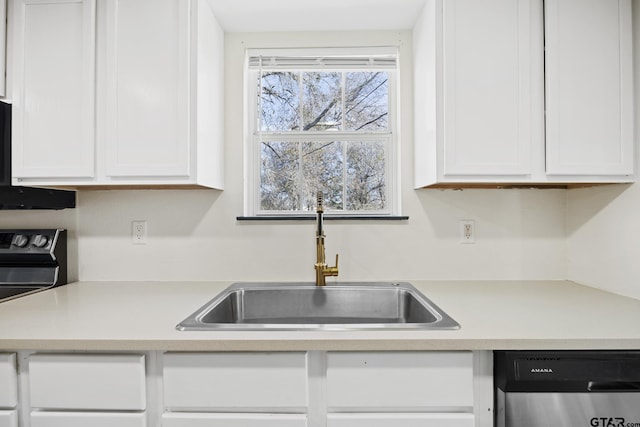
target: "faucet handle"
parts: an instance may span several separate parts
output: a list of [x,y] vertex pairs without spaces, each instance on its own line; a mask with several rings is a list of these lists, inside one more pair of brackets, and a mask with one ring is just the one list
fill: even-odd
[[337,270],[338,266],[338,259],[339,255],[337,253],[336,256],[335,267]]

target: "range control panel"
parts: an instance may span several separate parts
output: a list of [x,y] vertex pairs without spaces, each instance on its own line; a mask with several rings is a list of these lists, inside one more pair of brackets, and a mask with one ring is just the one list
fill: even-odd
[[19,229],[14,230],[0,230],[0,256],[9,254],[14,255],[22,254],[26,256],[30,254],[37,254],[52,253],[58,241],[60,234],[63,230],[55,229]]

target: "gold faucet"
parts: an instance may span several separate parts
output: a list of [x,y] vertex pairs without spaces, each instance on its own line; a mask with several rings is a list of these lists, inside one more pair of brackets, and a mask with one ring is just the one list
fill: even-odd
[[338,254],[336,254],[336,263],[334,267],[330,267],[326,264],[324,240],[325,237],[323,227],[323,195],[320,190],[317,194],[317,220],[316,241],[317,261],[315,265],[316,275],[316,286],[325,286],[326,283],[325,278],[328,276],[338,276]]

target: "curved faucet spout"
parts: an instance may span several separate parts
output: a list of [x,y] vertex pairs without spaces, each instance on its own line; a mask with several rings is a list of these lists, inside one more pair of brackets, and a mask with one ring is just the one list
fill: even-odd
[[330,276],[338,276],[338,256],[336,253],[336,266],[330,267],[326,264],[324,239],[325,239],[323,224],[323,215],[324,211],[323,206],[323,195],[320,190],[317,194],[317,208],[316,247],[317,257],[315,266],[316,274],[316,286],[324,286],[326,283],[325,277]]

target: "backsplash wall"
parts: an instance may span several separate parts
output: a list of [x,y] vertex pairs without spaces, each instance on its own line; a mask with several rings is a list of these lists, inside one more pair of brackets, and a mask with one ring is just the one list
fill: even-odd
[[[0,211],[0,227],[64,227],[70,231],[70,278],[87,281],[98,280],[314,280],[315,230],[313,222],[237,222],[236,217],[243,214],[243,193],[242,66],[244,47],[285,41],[289,43],[339,45],[342,40],[361,38],[373,44],[399,44],[402,63],[400,82],[402,93],[400,130],[402,137],[401,155],[402,213],[411,217],[408,221],[326,222],[327,258],[331,263],[336,253],[340,254],[340,280],[493,279],[567,279],[566,229],[565,225],[567,192],[563,190],[413,190],[411,37],[409,32],[376,32],[352,34],[295,35],[229,34],[226,41],[226,187],[223,192],[211,190],[81,190],[78,194],[77,209],[61,211]],[[463,219],[473,219],[476,226],[476,244],[459,244],[459,221]],[[148,241],[146,245],[133,245],[132,220],[146,220],[148,224]]]
[[[326,222],[327,259],[332,264],[335,252],[340,254],[340,280],[425,279],[566,279],[565,221],[566,192],[562,190],[413,190],[411,32],[376,32],[371,33],[291,34],[227,34],[225,48],[226,164],[225,190],[127,190],[81,191],[79,195],[78,222],[79,276],[83,280],[312,280],[315,259],[315,230],[313,222],[237,222],[236,217],[243,214],[243,64],[245,47],[272,47],[282,43],[315,46],[344,44],[346,39],[378,45],[400,44],[401,61],[400,87],[402,91],[400,131],[402,137],[401,158],[402,214],[410,216],[408,221]],[[460,219],[473,219],[476,224],[476,244],[459,244],[459,223]],[[132,245],[131,224],[132,220],[146,220],[148,224],[148,244]]]

